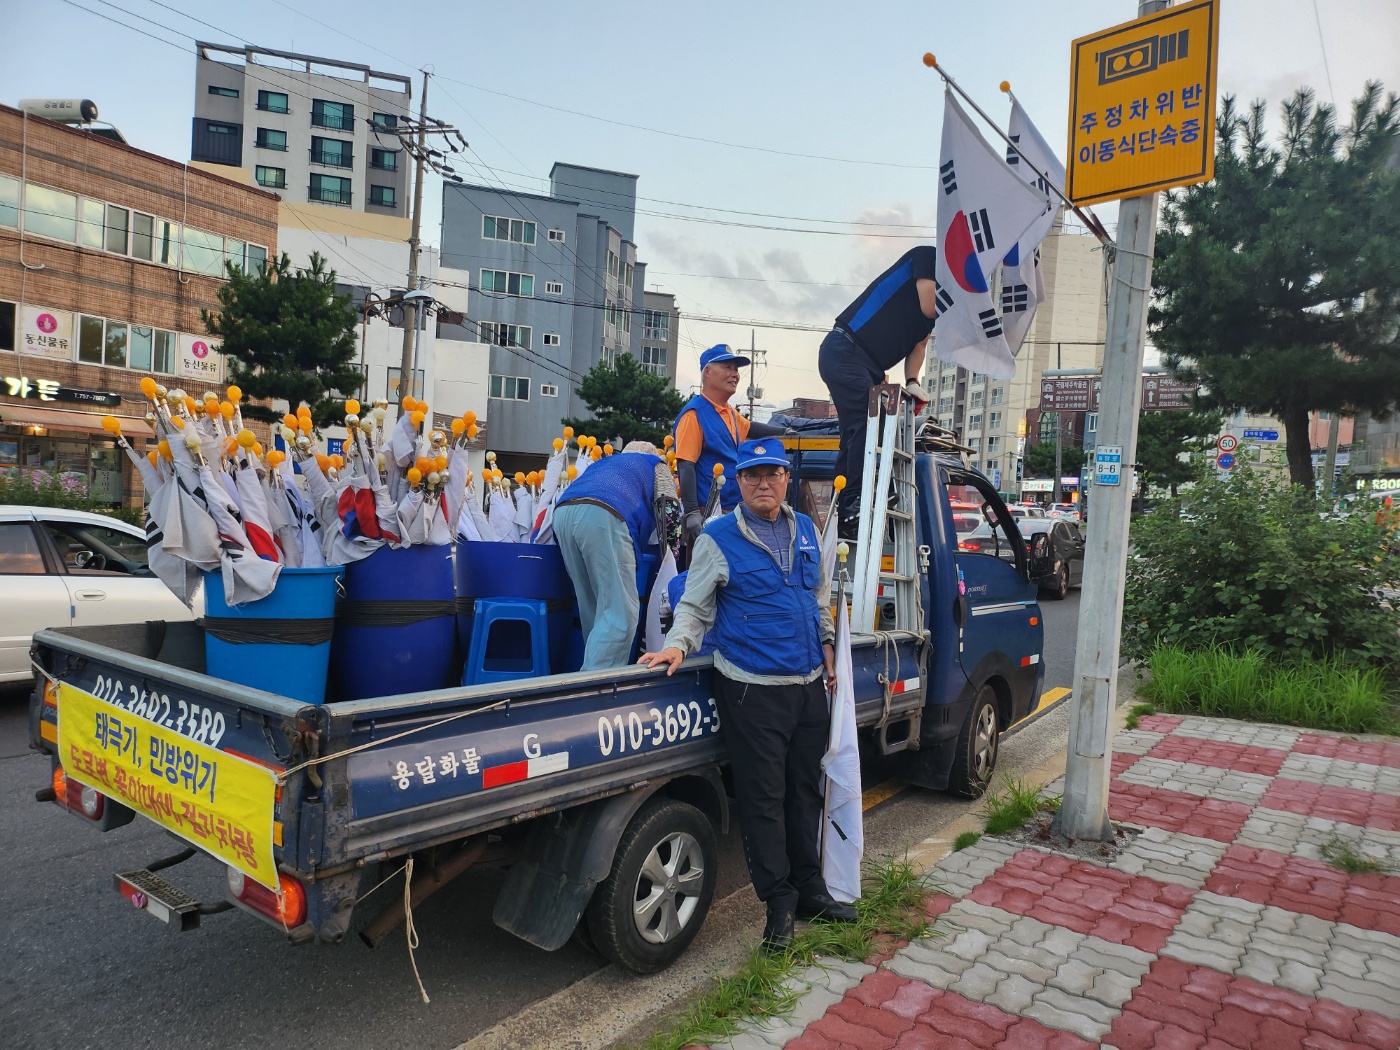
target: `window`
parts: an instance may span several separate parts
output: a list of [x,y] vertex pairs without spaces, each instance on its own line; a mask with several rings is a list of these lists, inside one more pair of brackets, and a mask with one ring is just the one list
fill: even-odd
[[397,151],[378,149],[371,149],[371,167],[378,170],[393,171],[398,170],[397,159]]
[[545,294],[550,295],[562,295],[564,290],[562,282],[545,282]]
[[557,347],[561,345],[561,338],[559,334],[548,333],[543,336],[543,344],[546,346],[553,346]]
[[939,403],[938,411],[942,414],[946,415],[952,412],[954,407],[954,398],[950,396],[940,398]]
[[986,450],[988,454],[994,454],[1000,452],[1000,442],[1001,440],[999,436],[988,436]]
[[391,207],[396,207],[395,188],[390,186],[371,185],[369,189],[369,203],[374,206]]
[[75,195],[27,183],[24,192],[24,227],[26,232],[73,243],[76,238],[76,221],[77,199]]
[[1098,425],[1098,413],[1088,413],[1086,416],[1085,429],[1086,433],[1096,433]]
[[348,141],[319,137],[313,137],[311,141],[310,158],[312,162],[323,165],[347,168],[353,166],[352,143]]
[[104,321],[100,318],[79,316],[79,335],[78,360],[83,363],[102,364],[104,331]]
[[190,272],[210,277],[217,278],[223,276],[224,245],[222,236],[191,228],[185,227],[183,233],[183,268]]
[[670,313],[663,311],[645,310],[644,315],[644,338],[661,341],[669,341],[670,319]]
[[372,117],[372,122],[376,127],[386,129],[397,129],[397,116],[393,114],[381,113],[374,113]]
[[0,575],[43,575],[45,571],[44,561],[32,528],[26,523],[0,524]]
[[255,169],[255,179],[259,185],[270,188],[286,188],[286,170],[282,168],[257,165]]
[[541,384],[539,389],[541,396],[550,397],[558,397],[558,386],[554,384]]
[[288,97],[286,93],[264,90],[259,90],[256,109],[264,111],[285,114],[289,113],[288,102]]
[[236,135],[239,129],[234,125],[218,122],[206,122],[206,130],[209,134],[224,135]]
[[1046,412],[1041,415],[1039,423],[1039,439],[1041,443],[1054,442],[1059,423],[1059,417],[1057,412]]
[[133,213],[132,220],[132,238],[131,253],[133,257],[147,261],[154,261],[154,236],[155,220],[152,216],[140,213]]
[[281,130],[258,128],[256,131],[255,144],[257,148],[281,151],[287,151],[286,132]]
[[536,226],[534,222],[495,216],[483,215],[483,239],[505,240],[530,245],[536,244]]
[[606,299],[603,314],[604,323],[615,327],[618,323],[616,305],[612,299]]
[[311,174],[308,195],[309,201],[349,206],[351,203],[351,180],[347,178]]
[[179,243],[179,225],[171,221],[157,219],[155,223],[155,232],[153,249],[156,255],[155,261],[172,266],[178,265]]
[[619,279],[620,260],[616,253],[608,249],[606,258],[607,275],[615,281]]
[[970,393],[969,400],[969,408],[980,408],[983,404],[984,394],[981,390]]
[[481,273],[480,290],[484,292],[504,293],[512,296],[533,297],[533,275],[504,271],[483,269]]
[[1001,426],[1002,413],[998,412],[989,412],[987,424],[989,430],[999,430]]
[[561,229],[548,229],[548,240],[552,242],[558,242],[563,243],[566,239],[565,231]]
[[634,266],[627,262],[622,268],[620,282],[624,287],[630,291],[634,282]]
[[1004,399],[1003,387],[993,387],[990,393],[990,403],[992,406],[1001,405]]
[[490,374],[489,393],[490,398],[510,400],[529,401],[529,377],[518,377]]
[[492,322],[480,322],[478,326],[482,342],[503,346],[512,346],[527,349],[531,347],[532,327]]
[[129,368],[146,371],[150,370],[154,331],[150,326],[131,325],[128,349],[128,358]]
[[425,380],[425,373],[423,369],[414,370],[411,391],[401,391],[401,369],[397,367],[387,368],[387,388],[391,396],[391,400],[399,400],[405,392],[416,397],[422,397]]
[[79,200],[78,225],[78,243],[84,246],[99,249],[104,245],[105,207],[102,202],[84,198]]
[[127,254],[130,213],[125,209],[109,205],[106,207],[105,246],[107,251],[123,255]]
[[955,381],[955,375],[951,373],[943,375],[940,381],[939,390],[945,390],[952,389]]
[[334,102],[323,100],[313,100],[311,122],[313,126],[345,131],[353,130],[354,108],[352,104]]
[[651,374],[662,375],[666,374],[667,358],[667,347],[642,345],[642,370]]
[[[240,97],[239,89],[210,85],[208,87],[208,94],[236,99]],[[260,95],[266,93],[260,92]],[[259,108],[262,108],[260,104]]]
[[630,334],[631,329],[630,325],[631,317],[631,313],[630,309],[623,308],[620,310],[621,318],[621,326],[624,334]]
[[16,349],[15,334],[15,328],[16,307],[14,303],[0,302],[0,351],[12,351]]
[[124,323],[110,321],[106,322],[103,364],[115,367],[127,367],[128,325]]
[[973,437],[967,439],[967,446],[974,452],[980,451],[981,447],[981,437]]
[[0,225],[12,227],[17,227],[19,222],[20,186],[18,179],[0,175]]
[[173,332],[156,330],[154,340],[152,370],[158,373],[173,374],[175,361],[175,336]]
[[968,425],[969,429],[978,430],[982,429],[983,417],[981,413],[976,413],[969,416]]
[[616,350],[605,344],[601,347],[600,358],[600,362],[606,367],[610,369],[615,369],[615,364]]

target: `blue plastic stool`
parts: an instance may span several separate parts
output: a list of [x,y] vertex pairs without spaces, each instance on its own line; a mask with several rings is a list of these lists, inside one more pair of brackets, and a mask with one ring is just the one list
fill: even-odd
[[[511,597],[475,600],[471,641],[463,671],[462,685],[467,686],[506,681],[550,674],[550,667],[546,601]],[[499,633],[493,629],[496,625],[503,627]]]

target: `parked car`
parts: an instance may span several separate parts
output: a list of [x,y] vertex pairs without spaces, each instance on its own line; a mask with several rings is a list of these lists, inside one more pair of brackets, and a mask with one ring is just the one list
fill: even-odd
[[[1057,600],[1065,599],[1071,586],[1082,586],[1085,543],[1079,530],[1072,522],[1039,518],[1021,518],[1017,522],[1021,537],[1032,560],[1049,559],[1051,568],[1041,584],[1041,594]],[[994,554],[1014,561],[1015,554],[1003,533],[996,527],[984,522],[975,530],[959,537],[959,548],[966,551]]]
[[1071,503],[1059,503],[1051,506],[1047,512],[1048,518],[1076,522],[1081,521],[1081,514],[1077,504]]
[[144,530],[106,515],[74,510],[25,506],[0,506],[0,682],[24,681],[31,677],[29,650],[33,634],[42,628],[133,623],[151,620],[190,620],[196,617],[148,568]]
[[1038,506],[1032,505],[1012,505],[1007,508],[1013,516],[1019,520],[1032,519],[1043,519],[1047,516],[1044,509]]

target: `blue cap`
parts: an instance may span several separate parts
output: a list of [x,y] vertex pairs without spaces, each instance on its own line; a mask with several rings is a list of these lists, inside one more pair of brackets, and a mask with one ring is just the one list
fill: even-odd
[[756,466],[763,465],[790,466],[786,450],[781,440],[777,438],[764,438],[745,441],[738,448],[735,472],[738,473]]
[[709,364],[729,362],[742,366],[750,364],[750,359],[734,353],[731,347],[726,344],[720,344],[704,350],[700,357],[700,366],[702,370]]

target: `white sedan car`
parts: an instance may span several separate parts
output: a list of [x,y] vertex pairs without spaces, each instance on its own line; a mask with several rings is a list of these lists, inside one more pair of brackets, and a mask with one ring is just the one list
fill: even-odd
[[[111,517],[82,511],[26,506],[0,506],[0,682],[20,682],[31,678],[29,651],[33,634],[43,628],[138,623],[153,620],[190,620],[196,617],[148,568],[144,530]],[[196,610],[202,606],[202,594],[196,595]]]

